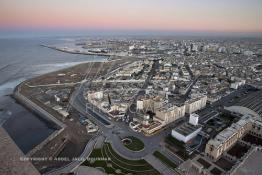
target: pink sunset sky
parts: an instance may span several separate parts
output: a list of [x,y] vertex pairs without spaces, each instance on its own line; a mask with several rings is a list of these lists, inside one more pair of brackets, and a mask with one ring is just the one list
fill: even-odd
[[141,30],[164,31],[199,31],[222,32],[251,32],[262,33],[262,0],[169,0],[0,0],[0,29],[65,29],[120,30]]

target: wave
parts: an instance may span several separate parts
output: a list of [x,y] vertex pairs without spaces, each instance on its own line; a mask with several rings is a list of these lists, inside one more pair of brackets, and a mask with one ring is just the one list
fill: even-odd
[[0,85],[0,96],[4,96],[5,95],[10,94],[12,93],[14,88],[19,84],[24,81],[25,81],[25,78],[20,78],[18,79],[9,81],[5,83]]
[[12,66],[10,64],[5,64],[7,65],[3,65],[1,68],[0,66],[0,71],[1,71],[9,67],[10,66]]

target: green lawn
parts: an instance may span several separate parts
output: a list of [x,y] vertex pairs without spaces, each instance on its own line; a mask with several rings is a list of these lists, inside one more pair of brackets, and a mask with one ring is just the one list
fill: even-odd
[[142,141],[135,137],[131,136],[127,137],[126,138],[126,139],[130,139],[131,141],[131,143],[129,144],[125,144],[123,143],[125,147],[129,149],[129,150],[136,151],[140,151],[144,149],[144,143]]
[[125,175],[129,173],[133,175],[143,175],[147,174],[154,175],[159,175],[160,173],[144,160],[143,159],[139,160],[131,160],[124,158],[119,155],[114,151],[109,143],[105,143],[105,144],[101,149],[97,149],[93,150],[88,160],[87,160],[81,165],[84,165],[94,167],[100,167],[104,168],[105,172],[108,174],[118,174]]
[[153,154],[153,155],[165,164],[175,170],[177,166],[177,165],[170,160],[161,153],[159,151],[155,151]]

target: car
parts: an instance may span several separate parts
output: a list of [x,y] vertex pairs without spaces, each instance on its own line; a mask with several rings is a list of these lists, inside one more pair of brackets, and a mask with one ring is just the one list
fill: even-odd
[[87,125],[88,123],[88,119],[86,117],[82,116],[80,116],[79,121],[82,125]]

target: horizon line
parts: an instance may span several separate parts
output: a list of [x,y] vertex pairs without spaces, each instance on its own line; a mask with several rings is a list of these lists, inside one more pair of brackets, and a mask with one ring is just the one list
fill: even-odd
[[111,29],[63,29],[59,28],[53,29],[55,28],[49,29],[29,29],[25,28],[21,29],[12,29],[0,28],[0,38],[5,38],[10,36],[17,37],[22,36],[20,37],[32,36],[30,37],[53,36],[82,36],[86,35],[99,36],[99,35],[104,36],[120,36],[124,35],[131,36],[142,36],[140,35],[149,36],[186,36],[195,37],[193,36],[199,37],[203,36],[204,37],[236,37],[245,38],[247,37],[262,38],[262,32],[253,32],[223,31],[198,30],[150,30],[144,29],[146,30],[136,29],[123,30]]

